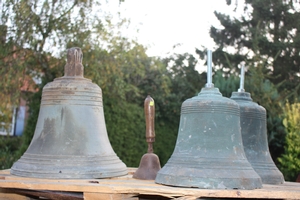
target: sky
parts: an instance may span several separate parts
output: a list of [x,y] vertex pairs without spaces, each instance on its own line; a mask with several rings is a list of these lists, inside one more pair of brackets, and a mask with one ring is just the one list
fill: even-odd
[[238,6],[238,12],[233,12],[234,6],[227,6],[225,0],[150,0],[126,0],[119,5],[119,0],[109,0],[105,6],[104,4],[104,9],[112,13],[115,13],[120,12],[121,17],[128,18],[131,22],[126,33],[131,37],[136,38],[138,42],[148,47],[147,52],[148,56],[160,56],[164,57],[174,53],[188,53],[195,54],[195,48],[199,48],[203,46],[213,50],[215,46],[213,41],[209,35],[209,29],[212,25],[218,28],[223,28],[213,13],[215,10],[219,12],[229,14],[234,16],[241,12],[242,6]]

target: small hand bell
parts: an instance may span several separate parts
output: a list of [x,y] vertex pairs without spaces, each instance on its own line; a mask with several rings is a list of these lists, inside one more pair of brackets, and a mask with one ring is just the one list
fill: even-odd
[[157,173],[161,168],[159,159],[157,155],[153,153],[153,142],[155,142],[155,128],[154,124],[155,112],[155,107],[154,100],[148,95],[144,103],[144,107],[146,123],[146,140],[148,144],[148,153],[144,154],[142,158],[141,159],[139,167],[133,175],[133,178],[147,180],[154,180],[156,177]]

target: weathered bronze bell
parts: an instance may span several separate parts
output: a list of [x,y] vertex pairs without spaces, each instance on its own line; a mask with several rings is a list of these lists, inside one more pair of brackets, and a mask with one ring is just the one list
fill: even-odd
[[156,183],[174,186],[203,188],[214,189],[248,189],[261,188],[262,184],[261,180],[257,173],[255,172],[246,158],[243,148],[240,129],[240,121],[239,108],[236,102],[228,98],[223,97],[217,88],[215,88],[211,81],[211,55],[208,51],[208,82],[198,95],[183,102],[181,109],[181,114],[177,142],[173,153],[165,166],[159,171],[155,180]]
[[241,71],[240,88],[237,92],[233,92],[231,98],[237,102],[240,108],[240,118],[242,139],[245,153],[248,160],[251,164],[254,169],[258,174],[261,178],[264,184],[280,184],[284,182],[283,176],[274,163],[271,157],[268,146],[267,137],[266,114],[265,108],[252,101],[250,93],[244,91],[244,66],[242,66]]
[[102,102],[102,92],[100,88],[90,80],[83,77],[82,53],[80,48],[72,48],[67,51],[67,63],[65,67],[65,76],[57,78],[52,82],[47,84],[43,89],[40,111],[34,135],[30,145],[24,155],[11,167],[11,174],[19,176],[42,178],[69,179],[102,178],[120,176],[127,174],[127,169],[124,163],[117,157],[110,144],[107,133]]
[[149,95],[148,95],[144,102],[144,106],[146,125],[146,140],[148,144],[148,153],[144,154],[141,159],[139,167],[133,175],[133,178],[147,180],[154,180],[157,174],[157,173],[161,168],[159,159],[157,155],[153,153],[153,142],[155,142],[155,125],[154,121],[155,117],[155,106],[153,98]]

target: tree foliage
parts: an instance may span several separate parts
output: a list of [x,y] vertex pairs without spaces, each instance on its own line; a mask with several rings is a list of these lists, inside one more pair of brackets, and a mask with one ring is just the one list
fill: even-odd
[[[299,31],[300,31],[299,22],[300,8],[298,2],[293,0],[286,1],[282,0],[268,0],[264,1],[256,0],[247,0],[242,5],[236,2],[236,6],[243,6],[245,12],[239,17],[234,17],[215,11],[215,15],[223,28],[210,27],[210,35],[214,40],[217,46],[214,52],[213,61],[225,79],[231,79],[230,76],[237,76],[239,73],[238,65],[244,60],[248,69],[245,80],[245,87],[246,91],[251,93],[253,100],[266,108],[267,112],[268,131],[270,150],[274,160],[283,152],[283,145],[286,132],[282,124],[282,109],[280,105],[288,98],[292,103],[299,97],[300,81],[299,67],[300,63],[300,58],[299,49],[297,48],[300,36]],[[200,57],[204,58],[206,52],[204,48],[196,50]],[[230,5],[232,1],[226,1]]]
[[[298,41],[300,37],[299,30],[299,19],[300,11],[297,1],[269,0],[265,1],[253,0],[246,0],[244,6],[244,14],[239,18],[234,18],[216,11],[215,14],[223,27],[221,30],[211,26],[210,34],[218,46],[214,54],[214,63],[222,68],[228,74],[235,72],[239,63],[243,61],[254,64],[254,66],[263,61],[268,63],[265,74],[269,77],[271,82],[276,85],[280,83],[279,90],[287,90],[286,92],[297,96],[299,92],[299,85],[300,81],[299,72],[299,57]],[[255,55],[260,55],[262,60],[255,59]]]
[[300,149],[299,145],[300,141],[300,123],[299,125],[300,117],[300,103],[291,104],[287,102],[284,109],[285,117],[283,121],[283,123],[288,133],[286,137],[286,141],[285,150],[284,154],[278,159],[280,164],[280,168],[283,174],[284,174],[285,180],[290,181],[295,181],[297,177],[300,173]]
[[12,115],[11,109],[17,105],[21,95],[20,87],[24,86],[25,82],[29,82],[29,85],[34,85],[33,80],[38,79],[42,76],[48,80],[52,80],[54,78],[52,70],[61,65],[63,60],[54,58],[51,53],[57,50],[65,49],[66,43],[88,31],[91,22],[91,18],[89,14],[93,1],[67,1],[63,0],[57,1],[37,1],[19,0],[15,1],[7,0],[0,2],[1,16],[0,24],[1,32],[0,63],[1,65],[0,74],[2,78],[0,85],[1,93],[1,99],[0,108],[2,113],[1,120],[5,124],[7,129],[11,121]]
[[[34,132],[38,116],[43,86],[57,77],[62,76],[65,63],[66,49],[72,47],[77,46],[81,48],[83,53],[83,64],[86,78],[90,79],[102,88],[104,112],[108,134],[113,148],[118,156],[130,167],[137,167],[143,154],[147,152],[147,144],[145,140],[145,124],[143,104],[146,97],[149,93],[155,100],[156,114],[155,122],[156,138],[154,145],[154,151],[160,158],[162,166],[166,163],[172,152],[175,144],[178,130],[181,103],[186,99],[196,95],[204,84],[206,80],[195,69],[197,62],[193,56],[188,54],[171,56],[165,59],[150,57],[146,54],[146,48],[135,41],[123,36],[121,30],[129,22],[125,19],[121,19],[116,23],[108,16],[100,18],[91,14],[91,10],[100,5],[93,1],[67,1],[63,0],[53,1],[44,0],[28,1],[24,0],[14,1],[7,1],[1,4],[2,14],[1,24],[7,27],[5,40],[1,50],[1,73],[8,78],[0,80],[0,86],[4,88],[0,94],[7,98],[7,105],[17,105],[21,94],[19,90],[23,79],[40,80],[35,86],[34,92],[27,92],[24,96],[28,103],[30,116],[22,140],[22,144],[18,151],[13,153],[13,159],[5,166],[0,167],[6,168],[27,149]],[[10,155],[4,153],[9,160]],[[7,94],[13,94],[10,98]],[[5,105],[1,109],[5,111]],[[16,59],[12,56],[17,55]]]

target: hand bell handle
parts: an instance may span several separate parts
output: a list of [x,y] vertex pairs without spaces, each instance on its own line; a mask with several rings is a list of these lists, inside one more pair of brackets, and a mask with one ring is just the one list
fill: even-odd
[[148,95],[144,102],[144,108],[146,124],[146,140],[148,144],[148,153],[153,153],[153,146],[152,144],[155,140],[155,128],[154,124],[155,114],[155,106],[153,98],[149,95]]

